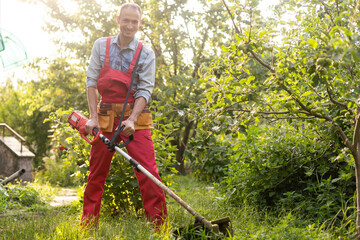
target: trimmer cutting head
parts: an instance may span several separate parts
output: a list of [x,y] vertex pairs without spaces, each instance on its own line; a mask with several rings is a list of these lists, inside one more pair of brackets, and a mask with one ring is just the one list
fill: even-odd
[[218,225],[219,231],[221,233],[226,237],[229,237],[233,235],[233,231],[232,224],[230,219],[231,218],[227,216],[227,217],[222,218],[211,221],[211,224],[216,225]]
[[196,219],[194,224],[190,226],[177,229],[173,232],[174,236],[178,239],[184,240],[191,239],[211,239],[218,240],[233,236],[233,232],[232,225],[231,221],[229,217],[225,217],[223,218],[217,219],[210,222],[212,226],[210,230],[209,227],[207,227],[200,221]]

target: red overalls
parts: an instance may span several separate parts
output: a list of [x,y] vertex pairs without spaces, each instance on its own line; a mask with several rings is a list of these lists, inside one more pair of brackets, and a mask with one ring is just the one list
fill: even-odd
[[[90,173],[87,179],[87,184],[84,193],[83,211],[82,220],[87,222],[91,220],[98,221],[99,214],[105,180],[109,172],[112,159],[114,152],[110,152],[104,143],[100,142],[91,147],[89,166]],[[119,70],[109,68],[110,60],[110,46],[111,38],[107,38],[106,52],[104,66],[100,71],[97,87],[100,94],[102,102],[111,103],[124,103],[127,92],[130,85],[132,72],[135,66],[142,45],[141,41],[139,44],[133,59],[128,69],[128,72],[123,72]],[[141,172],[134,171],[138,181],[142,197],[143,204],[148,221],[152,221],[158,225],[162,224],[167,217],[167,212],[164,191],[160,188]],[[150,129],[144,129],[142,130],[136,130],[134,134],[134,140],[126,146],[128,154],[137,161],[152,174],[160,180],[160,178],[156,164],[152,139]],[[109,139],[111,139],[120,120],[115,117],[113,131],[102,133]],[[118,139],[125,142],[128,138],[121,132]],[[133,94],[132,89],[128,102],[130,103],[135,101]]]

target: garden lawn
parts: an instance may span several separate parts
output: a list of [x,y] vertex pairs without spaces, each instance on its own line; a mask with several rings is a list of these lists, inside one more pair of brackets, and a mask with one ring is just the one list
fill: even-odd
[[[166,230],[162,229],[160,233],[155,232],[147,222],[143,215],[137,216],[131,213],[114,217],[108,216],[106,212],[102,212],[99,226],[96,230],[84,231],[80,229],[81,202],[75,202],[69,205],[53,207],[47,205],[31,207],[15,215],[0,218],[0,235],[1,239],[87,239],[132,239],[136,240],[143,239],[174,239],[171,234],[176,228],[192,225],[195,218],[171,198],[167,198],[167,203],[170,222],[170,226]],[[289,212],[279,217],[274,217],[264,212],[259,212],[249,206],[241,206],[231,207],[224,204],[223,197],[218,194],[213,186],[197,181],[191,174],[177,178],[170,188],[193,208],[209,220],[230,216],[235,233],[232,239],[333,239],[339,237],[332,234],[330,230],[324,230],[324,226],[320,228],[317,224],[311,223],[309,219],[298,219]],[[198,239],[206,239],[202,233]],[[347,239],[344,235],[342,239]]]

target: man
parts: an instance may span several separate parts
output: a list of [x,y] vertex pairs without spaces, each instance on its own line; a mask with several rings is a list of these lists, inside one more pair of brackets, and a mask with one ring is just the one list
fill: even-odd
[[[84,127],[89,134],[95,127],[101,130],[106,137],[111,139],[118,126],[123,107],[133,73],[134,79],[123,120],[121,124],[124,128],[119,136],[119,140],[126,141],[131,134],[135,139],[126,146],[129,155],[136,160],[151,173],[160,180],[155,160],[154,151],[150,130],[152,126],[151,113],[146,106],[151,96],[155,80],[155,56],[153,51],[144,45],[140,51],[142,44],[134,37],[140,26],[142,11],[136,3],[126,3],[121,6],[117,22],[121,31],[116,37],[102,38],[95,41],[87,73],[87,96],[90,114],[90,119]],[[82,223],[88,224],[90,220],[97,222],[99,214],[105,180],[108,174],[114,152],[110,152],[104,143],[100,142],[92,146],[90,155],[89,166],[90,171],[84,193]],[[162,224],[167,216],[167,212],[164,191],[142,173],[135,171],[141,193],[147,219],[157,225]],[[102,96],[98,107],[97,91]],[[135,66],[138,60],[137,69]]]

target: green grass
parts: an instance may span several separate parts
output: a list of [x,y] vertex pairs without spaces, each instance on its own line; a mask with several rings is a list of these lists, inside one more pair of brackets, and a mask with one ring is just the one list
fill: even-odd
[[[99,225],[96,230],[84,231],[80,228],[81,203],[76,202],[70,205],[59,207],[52,207],[45,205],[30,208],[16,216],[0,217],[0,239],[103,239],[172,239],[171,234],[176,228],[189,226],[194,223],[194,217],[172,199],[167,198],[167,202],[170,224],[168,228],[160,233],[155,232],[147,222],[144,216],[138,216],[127,214],[113,218],[102,211]],[[223,203],[222,198],[210,185],[196,181],[192,175],[177,178],[171,189],[193,208],[201,214],[208,220],[212,220],[227,216],[231,218],[235,234],[232,239],[350,239],[344,236],[339,238],[331,233],[331,231],[312,223],[308,219],[302,220],[288,213],[281,216],[272,216],[265,212],[259,212],[248,206],[228,206]],[[206,239],[204,234],[200,234],[200,239]],[[52,191],[48,189],[44,192],[49,195]]]

